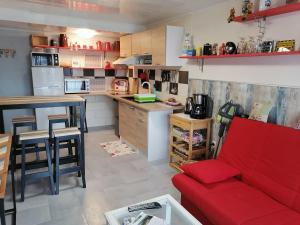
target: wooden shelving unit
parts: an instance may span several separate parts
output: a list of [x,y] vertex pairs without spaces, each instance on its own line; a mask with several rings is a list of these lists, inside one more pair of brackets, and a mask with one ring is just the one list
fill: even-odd
[[[180,166],[183,164],[194,162],[204,158],[208,158],[208,153],[210,141],[211,125],[211,118],[202,120],[189,118],[191,116],[181,113],[178,114],[172,114],[170,117],[170,133],[169,156],[170,159],[169,164],[170,166],[180,171]],[[200,142],[196,142],[193,140],[194,138],[195,131],[199,132],[205,138]],[[188,138],[185,138],[175,132],[175,129],[179,129],[183,131],[183,133],[188,133]]]
[[300,2],[297,3],[289,4],[288,4],[278,7],[268,9],[255,12],[249,15],[248,16],[246,20],[243,19],[243,16],[238,16],[234,18],[234,21],[237,22],[245,22],[263,18],[279,15],[293,12],[298,11],[300,10]]

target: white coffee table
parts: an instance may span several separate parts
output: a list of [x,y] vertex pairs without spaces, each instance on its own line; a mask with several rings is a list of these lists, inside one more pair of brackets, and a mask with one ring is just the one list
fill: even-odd
[[[163,206],[162,209],[144,210],[145,213],[159,217],[165,220],[166,224],[171,225],[201,225],[201,223],[196,219],[183,207],[170,195],[164,195],[159,197],[147,200],[141,203],[154,202],[159,202]],[[125,217],[136,216],[141,212],[128,213],[128,207],[129,206],[110,211],[105,213],[106,220],[108,225],[122,225],[123,220]]]

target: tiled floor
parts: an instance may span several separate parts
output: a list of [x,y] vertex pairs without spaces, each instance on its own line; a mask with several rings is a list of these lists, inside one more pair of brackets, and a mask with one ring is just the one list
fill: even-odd
[[[60,194],[56,196],[49,195],[48,184],[48,179],[27,185],[26,190],[24,203],[17,202],[17,225],[105,225],[104,212],[130,204],[168,193],[179,200],[179,194],[171,184],[171,177],[176,173],[173,169],[169,168],[166,162],[159,162],[149,163],[142,154],[135,154],[113,158],[108,155],[100,146],[99,144],[103,142],[117,140],[113,130],[92,131],[86,135],[86,169],[87,189],[81,188],[81,179],[73,175],[68,175],[61,178],[61,183]],[[19,200],[19,194],[16,199]],[[10,203],[5,205],[9,207]],[[20,177],[18,172],[17,178]],[[19,188],[19,180],[17,184]],[[7,201],[11,201],[9,197]]]

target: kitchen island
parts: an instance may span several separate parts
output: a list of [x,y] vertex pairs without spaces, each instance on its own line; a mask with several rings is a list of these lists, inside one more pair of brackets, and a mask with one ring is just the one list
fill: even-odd
[[[116,114],[116,126],[121,139],[123,141],[133,148],[142,152],[146,155],[149,161],[153,161],[157,160],[166,159],[168,156],[169,115],[174,112],[183,110],[183,106],[177,106],[175,107],[167,105],[163,102],[147,103],[138,103],[127,98],[134,96],[129,94],[116,94],[109,92],[92,92],[85,94],[79,94],[83,97],[96,96],[105,96],[114,100],[117,104],[117,110],[114,112],[110,112]],[[87,108],[87,114],[89,113]]]

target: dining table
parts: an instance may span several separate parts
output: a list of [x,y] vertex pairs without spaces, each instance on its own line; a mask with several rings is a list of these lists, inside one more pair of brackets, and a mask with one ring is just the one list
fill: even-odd
[[[81,132],[81,148],[83,152],[83,172],[85,175],[85,144],[84,133],[85,109],[85,100],[81,97],[77,95],[66,95],[62,96],[0,96],[0,134],[5,132],[4,117],[4,110],[31,109],[43,108],[60,107],[68,107],[70,114],[70,125],[76,128],[77,124],[77,110],[79,107],[80,123],[79,128]],[[47,160],[40,160],[37,162],[29,162],[25,164],[28,169],[34,169],[41,168],[47,166]],[[64,164],[72,162],[76,162],[77,159],[71,156],[62,157],[60,164]],[[16,164],[16,169],[20,168],[20,164]]]

